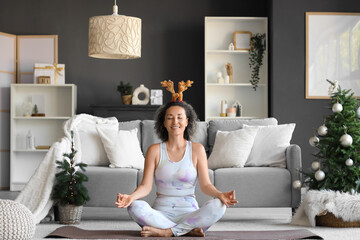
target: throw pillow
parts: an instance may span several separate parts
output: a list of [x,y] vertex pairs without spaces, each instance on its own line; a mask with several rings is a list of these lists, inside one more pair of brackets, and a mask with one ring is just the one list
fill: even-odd
[[[102,166],[110,164],[106,154],[103,144],[97,131],[96,128],[97,125],[103,126],[103,124],[98,124],[93,121],[84,121],[78,125],[77,129],[81,145],[81,162],[85,163],[89,165],[98,165]],[[114,132],[118,129],[117,125],[108,124],[104,124],[108,128],[112,129]]]
[[246,129],[258,129],[252,149],[245,166],[265,166],[286,168],[286,163],[285,150],[290,144],[293,132],[296,124],[292,123],[292,124],[273,125],[265,126],[254,126],[244,125],[243,128]]
[[96,127],[104,147],[105,151],[110,162],[109,166],[113,168],[115,167],[130,168],[143,169],[144,165],[144,157],[142,153],[140,148],[140,144],[138,139],[137,134],[138,129],[136,128],[129,131],[125,130],[114,130],[102,127]]
[[217,131],[214,145],[213,150],[208,160],[208,167],[211,169],[223,168],[238,167],[243,167],[251,151],[252,146],[257,132],[257,128],[250,128],[246,129],[241,129],[234,131]]

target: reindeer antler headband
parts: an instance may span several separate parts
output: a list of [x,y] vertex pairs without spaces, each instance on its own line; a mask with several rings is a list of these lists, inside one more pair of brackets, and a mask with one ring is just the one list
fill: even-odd
[[174,83],[170,80],[166,81],[166,80],[160,83],[162,87],[168,87],[165,89],[172,93],[172,98],[171,102],[174,102],[178,99],[179,102],[183,102],[183,92],[188,89],[189,86],[190,88],[192,83],[193,85],[193,81],[187,80],[186,83],[183,81],[179,82],[178,85],[178,93],[175,93],[174,87]]

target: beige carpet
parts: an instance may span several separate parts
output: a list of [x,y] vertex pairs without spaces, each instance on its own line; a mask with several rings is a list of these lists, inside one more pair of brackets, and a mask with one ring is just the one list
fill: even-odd
[[[227,221],[220,221],[210,228],[210,231],[259,231],[280,230],[303,229],[305,227],[288,225],[289,220],[260,220],[257,219],[253,220]],[[131,221],[102,221],[84,220],[78,225],[74,225],[82,229],[95,230],[140,230],[140,227],[135,223]],[[360,228],[342,229],[319,227],[314,228],[305,228],[327,240],[360,240]],[[42,239],[57,228],[64,226],[64,225],[53,223],[43,223],[38,225],[35,234],[34,239]]]

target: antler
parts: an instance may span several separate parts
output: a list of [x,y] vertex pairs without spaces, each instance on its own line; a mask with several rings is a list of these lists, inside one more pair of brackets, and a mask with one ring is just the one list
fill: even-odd
[[187,80],[186,84],[184,81],[179,82],[178,85],[179,91],[178,89],[179,94],[178,92],[179,96],[179,101],[182,102],[183,100],[183,92],[188,89],[189,86],[190,88],[192,83],[193,85],[193,81]]
[[179,94],[177,92],[176,94],[174,88],[174,84],[171,80],[167,81],[166,80],[162,82],[160,82],[162,87],[168,87],[165,89],[172,93],[172,100],[171,100],[172,102],[176,101],[177,97],[178,99]]

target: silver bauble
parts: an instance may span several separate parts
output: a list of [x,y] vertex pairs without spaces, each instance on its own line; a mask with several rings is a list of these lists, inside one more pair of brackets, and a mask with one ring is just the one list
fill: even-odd
[[350,158],[348,158],[345,162],[346,166],[350,167],[351,166],[353,165],[353,160]]
[[338,113],[342,111],[343,110],[343,106],[339,103],[338,102],[336,103],[332,106],[332,110],[334,113]]
[[325,136],[327,134],[328,130],[328,128],[324,125],[323,125],[319,127],[317,131],[320,136]]
[[314,136],[309,139],[309,144],[313,147],[317,146],[319,142],[320,141],[318,137]]
[[299,188],[300,190],[302,185],[300,180],[296,180],[294,181],[293,181],[292,185],[294,189],[297,189],[298,190]]
[[360,108],[359,106],[356,112],[358,118],[360,118]]
[[313,171],[317,171],[320,167],[320,163],[318,161],[314,161],[311,166],[311,167]]
[[348,147],[352,145],[353,141],[352,137],[348,134],[345,134],[341,136],[340,141],[341,145],[345,147]]
[[315,174],[315,178],[317,181],[321,181],[325,178],[325,174],[322,170],[318,170]]

